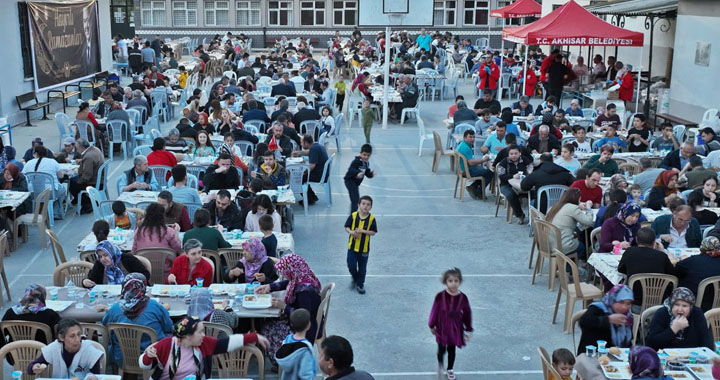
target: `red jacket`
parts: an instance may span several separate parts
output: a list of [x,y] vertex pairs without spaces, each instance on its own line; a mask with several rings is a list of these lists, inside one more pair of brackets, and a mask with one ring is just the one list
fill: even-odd
[[199,262],[192,271],[191,280],[187,280],[190,274],[189,261],[187,254],[184,254],[179,256],[174,260],[170,274],[175,275],[177,284],[180,285],[188,284],[192,286],[197,285],[196,278],[204,278],[203,287],[209,287],[213,280],[214,273],[211,265],[204,259]]
[[539,80],[544,83],[546,80],[547,71],[554,60],[555,56],[554,54],[551,54],[548,56],[542,61],[540,69],[541,73]]
[[[478,88],[482,90],[485,89],[496,90],[498,85],[498,80],[500,76],[499,66],[493,62],[489,65],[490,73],[489,75],[485,69],[488,66],[484,63],[482,64],[479,70],[480,83]],[[489,79],[489,84],[487,83]]]
[[[533,70],[528,70],[528,72],[524,79],[526,83],[525,91],[525,95],[531,97],[534,95],[535,87],[538,80],[537,76]],[[518,76],[518,81],[523,78],[523,71],[521,71]],[[524,85],[521,83],[518,84],[522,87]]]
[[[148,166],[163,165],[163,166],[174,167],[177,165],[177,161],[176,156],[172,153],[168,151],[162,150],[157,150],[152,152],[147,156]],[[171,174],[168,172],[165,179],[166,181],[170,178]]]
[[621,82],[619,90],[619,99],[628,102],[632,101],[634,88],[634,80],[631,72],[626,72],[621,79],[620,77]]

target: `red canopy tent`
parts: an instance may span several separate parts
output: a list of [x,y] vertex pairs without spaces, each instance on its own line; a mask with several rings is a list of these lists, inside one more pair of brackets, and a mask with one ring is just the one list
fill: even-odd
[[[624,29],[610,24],[599,18],[578,4],[574,0],[570,1],[539,20],[527,25],[503,29],[502,38],[510,41],[527,45],[620,46],[643,46],[645,34]],[[527,61],[527,50],[525,62]]]
[[[503,19],[503,28],[505,28],[505,19],[510,18],[540,17],[542,12],[542,7],[534,0],[520,0],[501,8],[492,10],[489,16]],[[502,83],[502,74],[498,80],[498,87],[502,93],[501,85]],[[504,39],[501,39],[501,55],[504,48]],[[500,65],[500,72],[502,73],[503,60],[501,56]]]

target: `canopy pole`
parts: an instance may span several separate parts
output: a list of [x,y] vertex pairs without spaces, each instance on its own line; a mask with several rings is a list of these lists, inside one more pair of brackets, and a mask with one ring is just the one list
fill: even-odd
[[[502,37],[502,31],[501,34],[501,42],[500,57],[501,59],[499,68],[498,89],[500,93],[500,95],[498,99],[502,99],[502,82],[503,70],[502,72],[504,58],[503,57],[504,44],[504,40]],[[504,31],[505,23],[505,18],[502,18],[502,27]]]
[[529,45],[525,44],[525,56],[523,64],[523,93],[520,95],[525,97],[526,91],[527,80],[526,82],[527,75],[527,67],[528,55]]
[[388,116],[389,112],[388,99],[389,75],[389,63],[391,59],[390,48],[391,44],[390,40],[391,30],[390,26],[386,26],[385,45],[385,60],[383,70],[384,79],[383,98],[383,117],[382,128],[387,130],[388,126]]
[[[637,81],[636,98],[635,113],[639,112],[638,104],[639,105],[640,84],[641,80],[641,74],[642,64],[644,49],[644,44],[641,48],[640,60],[638,65],[637,74],[638,72]],[[649,115],[645,116],[649,118]]]

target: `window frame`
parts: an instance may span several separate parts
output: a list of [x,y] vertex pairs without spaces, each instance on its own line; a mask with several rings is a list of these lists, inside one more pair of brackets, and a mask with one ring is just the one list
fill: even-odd
[[[251,27],[258,27],[262,26],[262,5],[260,0],[236,0],[235,5],[235,15],[236,17],[235,22],[236,26]],[[240,19],[239,12],[248,12],[247,17],[248,23],[244,24],[240,23]],[[252,24],[252,14],[257,11],[257,24]],[[247,4],[247,8],[241,8],[239,4]],[[252,7],[253,3],[257,5],[257,10]]]
[[[327,13],[327,0],[300,0],[300,26],[325,26],[326,22],[325,17]],[[303,24],[303,12],[312,12],[313,18],[313,23],[309,24]],[[312,7],[307,8],[302,5],[312,3]],[[323,3],[322,7],[318,7],[316,3],[321,2]],[[318,17],[320,17],[322,23],[318,23]]]
[[[267,7],[268,13],[267,26],[272,27],[294,27],[294,0],[272,0],[267,2]],[[288,12],[287,17],[288,24],[280,24],[281,16],[282,12]],[[277,17],[278,23],[271,23],[273,13],[277,13]],[[278,8],[272,8],[269,6],[273,3],[278,3]]]
[[[433,5],[433,20],[434,26],[453,26],[457,25],[457,0],[434,0]],[[439,12],[438,11],[442,12],[443,15],[441,24],[436,22],[438,21],[435,19],[435,12]],[[452,13],[452,23],[446,23],[445,21],[448,17],[448,13]],[[455,6],[453,7],[446,5],[451,1],[455,1]],[[441,3],[442,5],[438,7],[437,3]]]
[[[521,20],[524,18],[508,18],[510,19],[505,19],[505,26],[520,26],[521,24]],[[502,8],[509,5],[514,1],[510,0],[498,0],[497,9]],[[502,27],[503,23],[503,19],[501,18],[496,18],[495,22],[495,26],[500,27]]]
[[[198,11],[197,6],[197,0],[172,0],[172,25],[180,27],[193,27],[197,26],[197,22],[198,20],[197,15]],[[185,24],[176,24],[175,11],[184,13]],[[189,16],[191,12],[195,12],[195,22],[190,24],[190,20]],[[184,8],[176,8],[176,4],[180,3],[184,3]],[[188,4],[195,4],[195,9],[188,8]]]
[[[357,25],[358,17],[358,6],[359,0],[331,0],[332,6],[332,25],[344,27]],[[350,21],[350,24],[346,19],[346,13],[344,13],[350,11],[354,12],[354,19]],[[340,13],[342,19],[342,23],[335,23],[335,17],[336,13]],[[344,5],[340,8],[335,8],[335,2],[339,2]],[[347,3],[354,3],[355,5],[351,7],[346,7]]]
[[[462,25],[467,26],[488,26],[490,22],[490,0],[463,0],[463,12]],[[476,16],[478,11],[485,11],[486,15],[487,22],[485,23],[479,24]],[[472,12],[473,22],[471,23],[466,23],[466,16],[468,12]],[[465,6],[467,1],[472,1],[473,5],[471,8]],[[482,2],[486,3],[486,7],[479,7],[477,2]]]
[[[230,0],[203,0],[203,21],[205,26],[212,26],[216,27],[225,26],[230,26]],[[218,12],[223,12],[223,11],[227,13],[226,19],[227,23],[222,24],[218,23]],[[208,14],[213,14],[213,23],[208,23]],[[227,8],[218,8],[218,3],[225,3]],[[212,8],[207,7],[208,4],[213,4]]]
[[[166,26],[167,22],[167,13],[166,4],[164,0],[141,0],[140,3],[141,25],[144,27],[162,27]],[[156,17],[155,12],[162,13],[163,22],[161,23],[157,20],[155,20]],[[150,16],[150,22],[146,22],[145,12],[149,12]],[[147,3],[151,4],[149,9],[144,8],[143,5]],[[155,4],[162,4],[162,8],[155,8]]]

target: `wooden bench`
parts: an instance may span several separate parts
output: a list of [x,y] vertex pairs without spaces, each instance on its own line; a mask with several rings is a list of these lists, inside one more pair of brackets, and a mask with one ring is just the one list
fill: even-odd
[[[64,90],[55,89],[47,91],[47,102],[50,103],[50,98],[58,98],[62,99],[63,109],[63,113],[67,113],[66,111],[67,103],[68,99],[76,96],[80,97],[81,93],[79,84],[69,84],[64,87]],[[74,86],[75,90],[71,90]]]
[[105,87],[107,90],[109,73],[107,71],[96,74],[93,78],[84,80],[78,82],[79,89],[91,89]]
[[38,101],[37,96],[35,91],[32,91],[15,97],[20,110],[26,111],[26,126],[33,126],[30,122],[30,111],[41,109],[43,110],[43,116],[42,120],[48,120],[47,115],[49,111],[50,102],[41,103]]
[[667,121],[673,123],[673,125],[683,125],[687,128],[693,128],[698,127],[698,124],[694,122],[672,115],[663,113],[657,113],[655,116],[655,120],[654,124],[657,125],[656,121],[658,117]]

